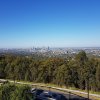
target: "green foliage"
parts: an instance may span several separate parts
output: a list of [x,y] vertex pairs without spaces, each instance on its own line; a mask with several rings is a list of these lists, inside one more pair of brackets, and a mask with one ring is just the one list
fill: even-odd
[[96,72],[96,78],[97,86],[98,88],[96,89],[100,91],[100,64],[99,62]]
[[24,57],[26,56],[21,56],[15,55],[17,56],[11,55],[5,55],[0,57],[0,78],[6,78],[15,80],[23,80],[27,81],[38,82],[51,83],[56,84],[60,86],[64,85],[67,87],[71,87],[71,86],[76,88],[83,89],[87,89],[88,87],[88,83],[90,84],[89,87],[90,90],[95,91],[100,91],[100,60],[98,59],[92,58],[88,58],[85,52],[84,51],[80,51],[75,57],[71,58],[49,57],[51,58],[45,57],[45,58],[38,56],[34,55],[32,58],[32,56]]
[[0,100],[32,100],[32,94],[28,93],[28,92],[30,89],[30,87],[28,86],[17,85],[11,84],[5,84],[1,86],[0,89]]

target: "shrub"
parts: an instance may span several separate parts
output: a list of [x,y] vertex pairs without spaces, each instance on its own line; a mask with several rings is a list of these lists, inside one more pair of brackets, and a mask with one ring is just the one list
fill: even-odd
[[26,85],[19,85],[9,84],[5,84],[1,86],[0,89],[0,100],[33,100],[32,94],[28,91],[30,91],[30,86]]

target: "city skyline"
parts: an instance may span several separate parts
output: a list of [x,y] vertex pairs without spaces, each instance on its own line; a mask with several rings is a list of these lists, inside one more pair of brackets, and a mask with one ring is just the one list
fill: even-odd
[[100,8],[100,1],[98,0],[1,0],[0,3],[0,48],[24,48],[36,46],[37,47],[86,47],[100,47],[100,12],[99,14]]

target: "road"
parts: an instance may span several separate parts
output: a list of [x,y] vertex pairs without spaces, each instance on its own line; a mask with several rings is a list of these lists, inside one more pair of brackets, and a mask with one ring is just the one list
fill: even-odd
[[56,92],[51,90],[50,92],[53,92],[54,94],[54,92],[59,94],[59,93],[65,96],[67,100],[87,100],[87,98],[81,97],[77,95],[73,94],[67,93]]

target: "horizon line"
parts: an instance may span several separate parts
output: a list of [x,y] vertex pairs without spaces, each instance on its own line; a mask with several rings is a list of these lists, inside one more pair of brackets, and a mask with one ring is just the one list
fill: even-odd
[[60,47],[56,47],[52,46],[54,47],[48,46],[34,46],[32,47],[0,47],[0,49],[23,49],[36,48],[100,48],[100,46],[73,46],[69,47],[65,46],[64,47],[58,46]]

